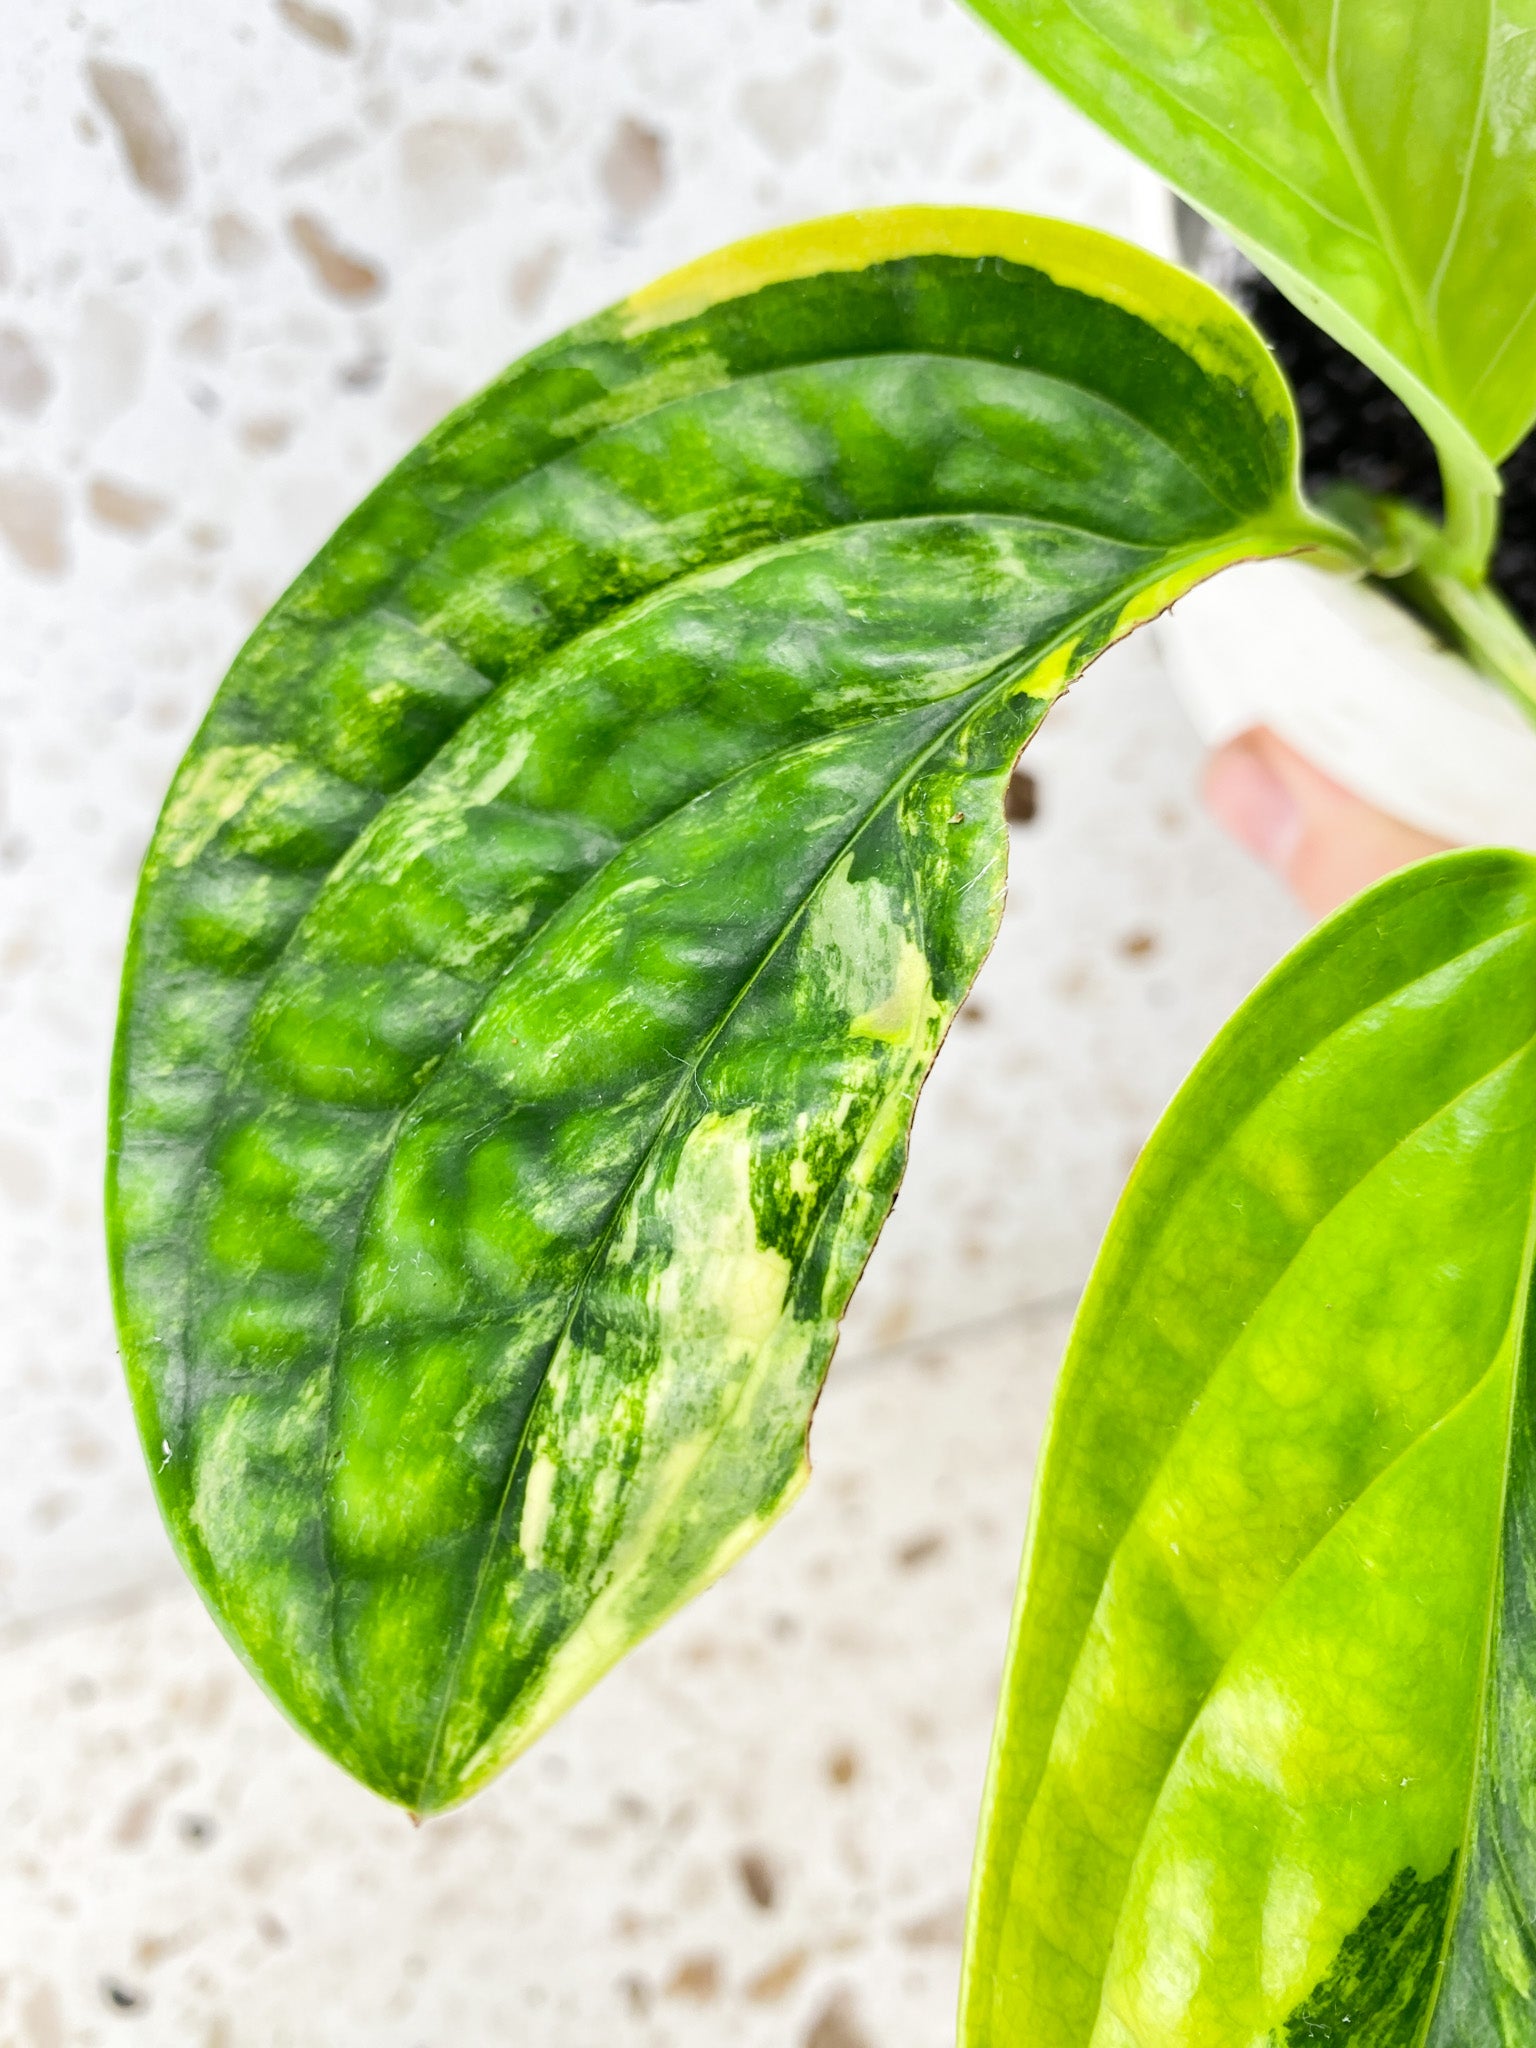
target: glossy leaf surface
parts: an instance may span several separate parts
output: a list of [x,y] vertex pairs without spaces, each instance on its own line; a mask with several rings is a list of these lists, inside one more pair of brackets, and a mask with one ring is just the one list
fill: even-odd
[[1055,692],[1107,642],[1222,562],[1318,539],[1296,499],[1290,405],[1259,341],[1213,294],[1116,242],[1013,216],[912,211],[824,223],[723,253],[549,344],[443,425],[342,528],[241,654],[177,778],[146,867],[127,972],[117,1065],[111,1203],[121,1331],[143,1434],[180,1550],[229,1633],[292,1717],[369,1785],[418,1810],[462,1798],[759,1532],[803,1481],[807,1422],[846,1299],[894,1193],[917,1086],[995,931],[1004,880],[1001,781]]
[[1529,1323],[1536,1146],[1536,861],[1472,851],[1428,862],[1364,897],[1303,944],[1229,1025],[1168,1113],[1134,1173],[1079,1314],[1044,1454],[983,1826],[964,2007],[967,2048],[1228,2048],[1357,2042],[1372,2048],[1491,2048],[1530,2042],[1536,1983],[1536,1471]]
[[1179,0],[971,0],[1047,79],[1226,229],[1309,314],[1394,386],[1441,442],[1469,438],[1467,459],[1504,457],[1536,419],[1536,0]]

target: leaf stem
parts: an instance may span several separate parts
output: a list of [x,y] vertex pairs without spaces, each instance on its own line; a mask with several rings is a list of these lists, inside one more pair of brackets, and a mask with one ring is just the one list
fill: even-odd
[[1472,444],[1447,439],[1436,442],[1445,506],[1445,522],[1440,534],[1444,570],[1471,585],[1485,586],[1498,533],[1501,481],[1495,467]]
[[[1443,527],[1413,505],[1341,484],[1324,493],[1322,509],[1352,532],[1365,555],[1368,572],[1387,585],[1450,646],[1501,688],[1536,722],[1536,645],[1520,619],[1487,578],[1486,559],[1481,573],[1467,573],[1464,552],[1457,550],[1449,519]],[[1492,525],[1488,548],[1497,531],[1497,496],[1484,493],[1480,504]]]
[[1536,722],[1536,647],[1521,621],[1489,582],[1469,582],[1423,562],[1402,579],[1404,596],[1444,630],[1479,670],[1507,691],[1532,720]]

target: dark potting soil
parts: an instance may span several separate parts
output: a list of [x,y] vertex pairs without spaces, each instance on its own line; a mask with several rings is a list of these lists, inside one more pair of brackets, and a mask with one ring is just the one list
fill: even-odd
[[[1379,378],[1317,327],[1264,278],[1245,264],[1227,286],[1270,342],[1296,396],[1304,433],[1304,473],[1310,487],[1340,478],[1372,491],[1400,496],[1438,515],[1442,504],[1437,465],[1431,444],[1404,404]],[[1533,432],[1502,465],[1501,535],[1494,562],[1494,580],[1528,627],[1536,633],[1536,436]]]

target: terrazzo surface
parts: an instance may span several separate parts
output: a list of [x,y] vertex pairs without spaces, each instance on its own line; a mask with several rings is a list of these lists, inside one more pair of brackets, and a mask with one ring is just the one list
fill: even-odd
[[279,0],[279,5],[99,0],[13,25],[0,93],[0,1157],[0,2048],[113,2041],[314,2048],[737,2042],[828,2048],[937,2048],[951,2038],[958,1918],[1036,1433],[1065,1320],[1131,1157],[1208,1034],[1300,930],[1294,911],[1198,811],[1198,750],[1174,706],[1152,631],[1138,635],[1077,686],[1032,750],[1003,935],[923,1097],[906,1188],[857,1298],[817,1428],[817,1481],[783,1527],[474,1808],[415,1836],[313,1756],[261,1700],[179,1582],[156,1519],[118,1378],[99,1240],[100,1135],[118,963],[136,869],[167,779],[225,665],[256,618],[355,499],[442,411],[535,341],[711,244],[822,210],[923,198],[1039,209],[1133,234],[1155,219],[1159,196],[1124,157],[1048,96],[953,0]]
[[345,1779],[279,1721],[190,1595],[178,1590],[127,1614],[37,1638],[0,1659],[0,2039],[33,2048],[130,2040],[171,2048],[423,2048],[508,2042],[563,2048],[728,2040],[742,2048],[866,2048],[944,2040],[952,2021],[969,1854],[1028,1480],[1067,1310],[1060,1305],[999,1320],[969,1335],[843,1366],[825,1393],[813,1439],[816,1481],[768,1542],[637,1654],[482,1798],[421,1828]]

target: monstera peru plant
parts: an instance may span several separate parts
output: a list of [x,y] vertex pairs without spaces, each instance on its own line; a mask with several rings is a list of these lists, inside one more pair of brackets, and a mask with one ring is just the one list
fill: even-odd
[[[847,1300],[895,1193],[917,1090],[997,930],[1006,872],[1002,787],[1050,705],[1101,650],[1225,564],[1276,554],[1393,578],[1485,672],[1529,696],[1536,652],[1488,580],[1502,459],[1536,416],[1536,13],[1529,0],[990,0],[982,9],[1062,90],[1150,161],[1412,406],[1443,458],[1445,523],[1383,501],[1303,502],[1293,401],[1258,334],[1207,286],[1096,232],[1000,213],[915,208],[854,215],[759,238],[689,267],[539,349],[443,423],[348,519],[243,650],[179,770],[145,866],[125,976],[112,1114],[109,1229],[125,1362],[163,1511],[188,1569],[245,1660],[295,1722],[365,1785],[423,1815],[481,1787],[636,1641],[743,1552],[805,1482],[807,1426]],[[1387,881],[1315,934],[1249,1001],[1183,1090],[1137,1166],[1078,1317],[1044,1454],[983,1822],[961,2015],[965,2043],[1098,2048],[1469,2048],[1536,2041],[1536,1420],[1526,1338],[1536,1192],[1536,862],[1474,849]]]

